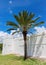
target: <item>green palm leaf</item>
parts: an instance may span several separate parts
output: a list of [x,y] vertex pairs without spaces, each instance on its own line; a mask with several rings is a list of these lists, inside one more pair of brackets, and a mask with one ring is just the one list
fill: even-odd
[[14,18],[19,22],[20,20],[19,16],[15,15],[14,14]]
[[15,28],[10,28],[8,29],[7,30],[7,31],[16,30]]
[[6,25],[13,26],[13,27],[17,27],[18,28],[19,27],[16,23],[9,21],[8,21]]
[[20,14],[19,12],[20,16],[14,15],[14,17],[16,20],[17,22],[18,20],[18,25],[19,23],[21,27],[23,24],[22,20],[23,22],[23,20],[21,16],[21,12]]
[[40,19],[42,17],[37,17],[34,21],[34,22]]
[[17,32],[13,32],[12,35],[13,35]]
[[38,17],[33,20],[31,20],[31,23],[37,23],[35,22],[41,18],[39,17]]
[[36,14],[30,13],[28,16],[27,21],[31,21],[31,20],[35,15]]
[[14,35],[15,33],[19,33],[21,31],[16,31],[11,34]]
[[41,21],[41,22],[34,24],[34,26],[38,26],[44,24],[44,21]]

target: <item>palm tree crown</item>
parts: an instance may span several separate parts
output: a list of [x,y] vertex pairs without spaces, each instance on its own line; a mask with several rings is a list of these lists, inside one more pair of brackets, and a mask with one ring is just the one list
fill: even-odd
[[28,29],[33,28],[36,26],[37,26],[44,23],[44,21],[38,22],[36,21],[39,20],[40,17],[38,17],[33,20],[33,19],[35,15],[36,14],[30,13],[29,13],[26,11],[21,11],[23,12],[19,12],[18,16],[16,15],[14,15],[14,17],[18,23],[19,24],[14,23],[16,22],[8,21],[6,25],[9,25],[13,27],[7,30],[15,30],[16,28],[20,28],[22,32],[23,31],[27,31],[28,33]]

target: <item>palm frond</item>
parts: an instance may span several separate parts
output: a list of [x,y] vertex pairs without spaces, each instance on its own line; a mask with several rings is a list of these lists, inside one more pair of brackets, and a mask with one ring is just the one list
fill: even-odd
[[8,21],[6,25],[16,27],[18,28],[19,26],[13,22],[9,21]]
[[34,19],[34,22],[40,19],[42,17],[36,17],[38,18]]
[[21,27],[23,24],[23,18],[21,13],[19,13],[19,16],[15,15],[14,14],[14,19],[15,17],[16,21],[18,21],[18,25],[19,23]]
[[8,29],[7,30],[7,31],[16,30],[15,28],[10,28]]
[[40,17],[35,18],[37,19],[32,20],[32,19],[29,21],[27,21],[31,24],[35,23],[36,21],[40,19]]
[[35,15],[36,14],[31,13],[28,15],[28,19],[26,20],[30,21]]
[[34,26],[38,26],[44,24],[44,21],[41,21],[41,22],[34,24]]
[[19,12],[20,21],[22,25],[25,25],[27,21],[28,13],[27,11],[21,11],[23,12]]
[[13,32],[12,35],[13,35],[17,32]]
[[28,16],[28,12],[27,11],[23,11],[23,15],[25,22]]
[[16,31],[11,34],[14,35],[15,33],[19,33],[21,31]]
[[36,15],[32,13],[30,13],[27,17],[25,24],[27,25],[32,23],[35,22],[31,19]]
[[20,20],[19,16],[15,15],[14,14],[14,18],[17,19],[15,20],[19,22]]

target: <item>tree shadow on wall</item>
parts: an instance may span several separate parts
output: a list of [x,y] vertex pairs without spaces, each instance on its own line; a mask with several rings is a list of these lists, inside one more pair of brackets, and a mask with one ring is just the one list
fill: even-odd
[[43,49],[42,44],[44,37],[44,32],[43,32],[41,37],[37,45],[36,50],[36,54],[35,52],[36,57],[40,57],[42,53],[42,47]]
[[[29,41],[27,41],[27,52],[28,56],[33,56],[34,52],[35,45],[37,37],[36,39],[35,35],[32,35],[29,39]],[[35,37],[35,38],[34,39],[34,37]]]
[[42,42],[44,37],[44,33],[43,32],[41,36],[37,36],[33,35],[30,37],[30,41],[28,43],[28,48],[27,53],[28,51],[28,56],[34,57],[32,56],[39,57],[40,57],[42,53]]

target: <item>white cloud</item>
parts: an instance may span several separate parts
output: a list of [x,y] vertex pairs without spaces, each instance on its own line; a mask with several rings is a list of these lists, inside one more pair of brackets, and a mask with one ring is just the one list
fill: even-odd
[[11,30],[11,34],[10,32],[11,36],[13,32],[16,32],[14,35],[12,36],[15,37],[22,37],[22,32],[18,32],[15,31],[19,31],[19,27],[17,30]]
[[0,43],[3,43],[3,39],[8,36],[10,35],[6,32],[0,31]]
[[18,27],[17,30],[11,30],[11,33],[10,34],[14,33],[12,32],[20,31]]
[[37,27],[33,28],[37,31],[35,32],[40,34],[44,32],[45,33],[46,33],[46,29],[43,25],[42,27]]
[[4,36],[9,35],[7,32],[0,31],[0,36]]

